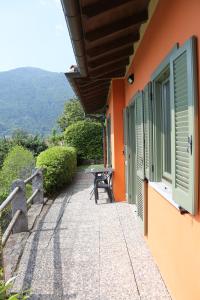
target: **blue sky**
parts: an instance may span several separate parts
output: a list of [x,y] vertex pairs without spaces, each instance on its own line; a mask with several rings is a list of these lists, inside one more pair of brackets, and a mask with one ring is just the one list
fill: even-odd
[[30,66],[45,69],[51,71],[62,72],[67,71],[70,65],[75,63],[75,60],[61,4],[59,0],[0,0],[0,71],[5,71],[16,68]]

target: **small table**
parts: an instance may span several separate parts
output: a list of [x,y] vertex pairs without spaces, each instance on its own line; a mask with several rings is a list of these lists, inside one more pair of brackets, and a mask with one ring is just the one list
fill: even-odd
[[[109,189],[111,189],[110,182],[107,181],[109,180],[108,173],[112,175],[109,176],[112,177],[113,171],[113,169],[111,168],[107,168],[104,167],[100,168],[93,168],[89,170],[86,170],[87,173],[90,173],[94,175],[94,186],[91,192],[91,195],[90,200],[95,192],[95,188],[97,185],[96,183],[101,181],[108,185],[109,187]],[[98,196],[98,191],[97,193],[97,198]],[[95,200],[96,202],[96,199]]]
[[95,177],[100,176],[103,174],[107,174],[109,172],[113,173],[113,169],[111,168],[93,168],[89,170],[88,169],[88,173],[90,173],[94,175]]

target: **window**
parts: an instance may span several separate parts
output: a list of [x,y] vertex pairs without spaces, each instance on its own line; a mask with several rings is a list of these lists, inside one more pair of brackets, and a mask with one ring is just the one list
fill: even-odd
[[155,155],[153,155],[153,163],[155,167],[155,181],[162,181],[167,184],[171,184],[171,122],[171,108],[170,85],[171,87],[170,78],[170,72],[169,61],[166,61],[166,65],[162,68],[160,70],[153,81],[153,105],[154,119],[153,121],[155,125],[153,134],[154,136],[154,145]]
[[162,118],[162,178],[171,181],[171,114],[170,93],[170,81],[169,77],[164,81],[162,83],[161,88],[162,102],[161,106],[162,110],[161,114]]
[[151,126],[144,126],[144,130],[148,129],[149,133],[144,135],[150,137],[148,145],[150,145],[148,153],[144,155],[148,158],[149,166],[149,180],[159,182],[163,181],[172,186],[172,197],[179,207],[183,208],[194,215],[197,211],[197,197],[195,181],[195,160],[196,154],[195,139],[195,115],[197,111],[196,105],[197,101],[196,74],[196,40],[193,36],[181,48],[175,47],[172,51],[157,69],[152,76],[152,101],[147,102],[152,105],[148,109]]
[[169,66],[163,70],[155,80],[155,84],[156,88],[154,93],[156,101],[155,105],[158,112],[160,110],[156,121],[157,125],[156,131],[157,137],[157,155],[158,153],[157,165],[160,169],[158,173],[160,174],[160,179],[169,183],[171,182],[171,110],[170,87],[170,76]]

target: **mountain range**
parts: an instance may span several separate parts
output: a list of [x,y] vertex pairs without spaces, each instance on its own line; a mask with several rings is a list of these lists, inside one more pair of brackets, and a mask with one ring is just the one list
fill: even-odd
[[67,80],[63,73],[51,72],[36,68],[26,67],[24,68],[19,68],[4,72],[0,72],[0,136],[10,135],[15,129],[22,129],[32,134],[37,134],[46,135],[51,132],[52,128],[56,126],[56,121],[58,117],[62,112],[64,107],[64,103],[74,96],[74,94]]

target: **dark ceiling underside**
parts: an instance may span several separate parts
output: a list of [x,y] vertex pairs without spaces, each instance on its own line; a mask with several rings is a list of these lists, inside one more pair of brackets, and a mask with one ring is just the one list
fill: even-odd
[[78,66],[79,72],[75,73],[66,73],[67,77],[81,101],[87,114],[104,109],[108,94],[110,82],[112,78],[117,78],[124,77],[126,71],[126,67],[129,63],[129,58],[133,53],[133,44],[139,40],[139,31],[141,24],[147,21],[148,17],[148,6],[149,0],[62,0],[63,8],[67,22]]

